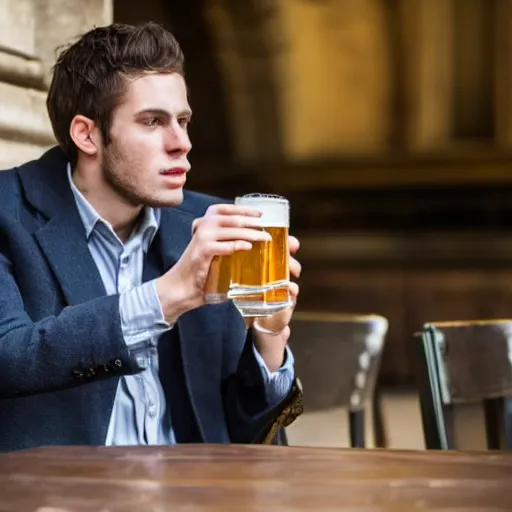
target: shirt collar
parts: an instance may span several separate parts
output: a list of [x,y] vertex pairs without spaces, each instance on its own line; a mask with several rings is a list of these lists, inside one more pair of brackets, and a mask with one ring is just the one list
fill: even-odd
[[[95,209],[75,185],[72,176],[72,172],[70,163],[67,164],[67,173],[70,187],[74,196],[78,211],[81,219],[84,226],[87,239],[89,239],[95,228],[98,222],[102,222],[112,230],[111,226],[107,221],[103,219]],[[132,233],[131,237],[137,234],[142,235],[142,246],[144,251],[147,252],[159,227],[161,216],[161,210],[158,208],[145,207],[143,210],[143,217],[136,233]]]

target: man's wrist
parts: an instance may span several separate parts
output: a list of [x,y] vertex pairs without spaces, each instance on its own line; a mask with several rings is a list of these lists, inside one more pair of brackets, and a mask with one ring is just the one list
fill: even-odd
[[253,329],[258,332],[264,334],[266,334],[272,336],[277,336],[281,335],[286,327],[286,326],[282,329],[276,332],[265,328],[260,325],[259,324],[257,320],[256,318],[252,324]]
[[265,362],[266,365],[270,372],[277,371],[282,365],[285,359],[285,351],[287,342],[289,335],[289,327],[285,327],[281,333],[275,334],[266,334],[254,329],[254,322],[253,325],[253,340],[255,347]]
[[156,291],[156,286],[155,281],[149,281],[126,292],[121,293],[119,297],[119,311],[123,336],[126,344],[131,350],[142,342],[146,342],[148,338],[155,337],[172,328],[172,322],[166,322]]
[[186,304],[187,303],[185,294],[183,293],[182,288],[177,283],[173,283],[168,277],[167,274],[156,279],[156,292],[166,321],[173,324],[177,319],[189,309]]

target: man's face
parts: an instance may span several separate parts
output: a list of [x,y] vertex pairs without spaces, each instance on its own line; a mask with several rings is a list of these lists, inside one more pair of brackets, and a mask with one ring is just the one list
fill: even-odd
[[139,78],[129,79],[128,89],[121,105],[114,110],[110,130],[111,142],[102,150],[102,170],[105,181],[111,187],[125,200],[135,206],[144,205],[158,207],[179,205],[183,199],[183,189],[190,166],[187,156],[191,148],[187,127],[191,114],[188,102],[185,82],[182,76],[177,73],[168,74],[148,74]]

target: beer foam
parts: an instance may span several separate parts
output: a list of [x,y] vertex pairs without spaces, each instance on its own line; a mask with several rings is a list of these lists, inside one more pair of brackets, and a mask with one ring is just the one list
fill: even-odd
[[277,195],[253,194],[250,194],[235,198],[235,204],[246,206],[256,209],[262,213],[261,217],[257,221],[261,227],[289,227],[289,201],[285,198]]

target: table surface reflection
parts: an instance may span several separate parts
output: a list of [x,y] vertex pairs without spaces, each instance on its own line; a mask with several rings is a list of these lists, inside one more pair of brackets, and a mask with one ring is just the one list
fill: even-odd
[[48,447],[0,455],[0,511],[60,512],[69,511],[151,511],[333,511],[370,512],[392,511],[403,512],[426,511],[512,511],[512,453],[471,453],[330,449],[293,447],[229,445],[179,445],[166,447]]

